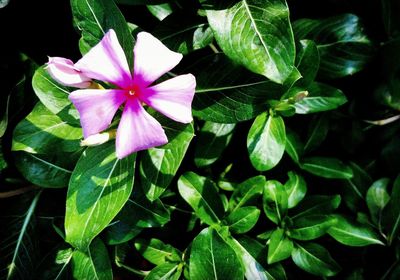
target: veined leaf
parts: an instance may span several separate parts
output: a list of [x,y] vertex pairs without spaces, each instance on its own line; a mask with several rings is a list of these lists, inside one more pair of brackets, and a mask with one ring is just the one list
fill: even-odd
[[171,121],[166,118],[156,118],[161,122],[169,140],[169,143],[161,147],[154,147],[143,152],[140,162],[140,170],[141,186],[148,199],[152,201],[160,197],[165,190],[169,185],[174,177],[186,153],[188,147],[194,135],[193,125],[191,124],[184,125]]
[[371,216],[372,220],[377,224],[381,224],[382,212],[389,201],[390,197],[387,191],[387,187],[389,183],[390,179],[388,178],[381,178],[373,183],[367,192],[366,196],[366,200]]
[[229,208],[232,213],[243,206],[250,205],[256,202],[257,199],[262,195],[266,181],[265,177],[260,175],[261,176],[256,176],[248,179],[244,181],[238,185],[230,198],[229,203]]
[[200,232],[200,234],[193,240],[191,250],[189,272],[190,270],[190,279],[197,280],[220,279],[243,279],[244,273],[242,265],[235,252],[222,238],[217,231],[211,228],[206,228]]
[[352,169],[346,165],[340,160],[335,158],[321,157],[312,157],[308,158],[304,158],[300,166],[303,170],[307,171],[317,176],[333,179],[348,179],[352,178],[353,174]]
[[273,81],[283,84],[294,70],[295,52],[295,47],[293,35],[289,19],[289,10],[285,0],[265,0],[261,1],[251,0],[242,0],[233,6],[225,9],[218,7],[210,8],[205,5],[208,20],[218,43],[226,55],[235,61],[243,65],[253,72],[263,75]]
[[269,240],[268,253],[268,263],[271,264],[277,262],[278,262],[287,258],[290,257],[293,249],[293,242],[289,238],[285,236],[284,230],[277,228],[272,234]]
[[317,195],[311,195],[305,197],[298,206],[292,209],[289,216],[293,219],[306,216],[313,215],[318,215],[331,214],[331,212],[339,207],[342,198],[338,195],[331,196]]
[[180,194],[184,199],[193,209],[198,217],[204,222],[210,225],[218,224],[224,212],[224,208],[221,200],[216,189],[216,187],[212,181],[205,177],[200,176],[195,173],[191,172],[187,172],[181,176],[178,181],[178,189]]
[[396,238],[400,229],[400,206],[398,202],[400,201],[400,176],[397,176],[393,184],[393,186],[390,199],[387,205],[383,211],[383,218],[384,226],[388,233],[388,239],[389,245]]
[[146,280],[179,280],[180,277],[182,272],[182,268],[176,263],[170,263],[166,262],[166,263],[161,264],[156,267],[150,271],[150,273],[143,279]]
[[285,150],[286,152],[294,162],[299,164],[299,163],[304,152],[304,145],[300,139],[300,137],[292,130],[288,128],[287,127],[286,134],[286,139]]
[[145,259],[152,263],[156,265],[160,265],[166,262],[180,262],[182,253],[180,252],[172,246],[164,243],[160,240],[153,238],[149,240],[139,239],[135,240],[135,247],[141,254]]
[[288,197],[283,185],[279,182],[274,180],[268,180],[265,185],[264,189],[263,198],[263,208],[265,213],[268,218],[276,224],[280,223],[286,215],[288,207]]
[[196,166],[200,167],[204,167],[210,165],[216,161],[225,149],[229,144],[236,124],[223,124],[211,122],[205,122],[198,135],[197,140],[195,152],[195,158],[194,158]]
[[327,277],[336,275],[341,269],[340,267],[325,248],[315,243],[301,243],[303,244],[296,243],[295,247],[292,253],[292,258],[296,265],[302,269],[312,274],[323,277]]
[[288,174],[289,179],[284,185],[284,189],[285,187],[288,197],[288,207],[289,209],[295,207],[304,197],[306,193],[307,189],[307,185],[303,177],[300,175],[292,171],[291,170]]
[[75,250],[72,255],[72,270],[74,279],[79,279],[112,280],[113,278],[111,265],[107,250],[103,242],[99,239],[95,239],[90,246],[87,251],[83,252],[79,250]]
[[165,19],[167,17],[173,12],[173,8],[170,3],[164,3],[162,4],[146,5],[147,8],[151,14],[161,21]]
[[282,117],[267,115],[267,113],[263,113],[256,118],[250,129],[247,139],[247,147],[252,165],[259,171],[266,171],[271,169],[277,165],[281,159],[285,150],[286,138],[285,125]]
[[296,66],[300,73],[301,73],[302,77],[298,82],[297,81],[295,86],[306,87],[313,82],[318,72],[320,59],[318,50],[317,46],[314,41],[310,40],[300,40],[298,47],[299,51],[296,57]]
[[120,160],[115,156],[115,146],[113,142],[108,142],[100,146],[89,148],[83,153],[72,174],[68,190],[65,222],[66,238],[67,242],[80,250],[85,251],[94,237],[98,235],[112,220],[116,216],[128,199],[131,193],[134,179],[136,153]]
[[326,114],[321,114],[314,116],[314,117],[310,123],[309,126],[307,138],[308,138],[304,146],[305,152],[309,152],[319,147],[321,144],[325,139],[328,133],[329,129],[329,120]]
[[88,51],[100,41],[109,29],[114,29],[120,43],[125,53],[128,63],[132,70],[133,62],[133,46],[134,40],[126,22],[122,14],[116,5],[113,0],[71,0],[71,5],[74,22],[82,33],[80,44],[81,52],[85,53]]
[[240,208],[231,213],[230,214],[226,219],[226,223],[229,227],[232,232],[238,234],[246,233],[247,232],[253,228],[257,222],[260,214],[260,210],[253,206],[250,206],[246,207]]
[[294,239],[301,240],[312,240],[322,236],[326,233],[331,226],[335,225],[337,221],[335,217],[328,215],[322,215],[316,214],[318,215],[303,216],[292,220],[293,224],[290,228],[288,232],[288,236]]

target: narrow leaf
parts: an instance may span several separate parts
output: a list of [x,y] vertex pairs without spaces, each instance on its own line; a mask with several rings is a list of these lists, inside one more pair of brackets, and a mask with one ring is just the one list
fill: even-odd
[[326,215],[311,215],[309,216],[305,216],[292,220],[293,224],[290,228],[288,232],[288,236],[294,239],[301,240],[312,240],[320,237],[326,233],[331,226],[335,225],[337,221],[334,216]]
[[334,158],[322,157],[311,157],[309,158],[305,158],[302,162],[300,167],[304,170],[309,172],[317,176],[318,176],[330,179],[348,179],[352,178],[353,174],[352,169],[348,166],[338,159]]

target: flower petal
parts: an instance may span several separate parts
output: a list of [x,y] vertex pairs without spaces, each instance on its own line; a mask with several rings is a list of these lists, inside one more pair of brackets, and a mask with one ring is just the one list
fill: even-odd
[[91,84],[91,78],[86,76],[78,69],[77,69],[72,61],[68,59],[60,57],[50,57],[46,67],[47,70],[54,80],[58,82],[63,85],[80,88],[88,88]]
[[176,66],[182,58],[182,54],[171,51],[159,40],[147,32],[140,32],[137,36],[137,40],[134,49],[134,76],[135,82],[140,84],[143,87],[148,86],[164,74]]
[[86,75],[94,79],[109,82],[123,88],[130,86],[132,81],[130,70],[123,50],[113,29],[110,29],[105,35],[102,40],[78,61],[75,65],[79,69]]
[[80,115],[80,120],[83,130],[84,137],[86,138],[91,135],[96,134],[106,129],[110,124],[117,110],[126,99],[126,94],[124,90],[117,90],[113,89],[107,90],[88,89],[84,90],[78,90],[73,92],[68,96],[77,109]]
[[140,103],[140,100],[136,98],[128,99],[128,100],[123,111],[119,126],[117,130],[116,143],[116,153],[118,158],[122,158],[132,153],[142,150],[161,145],[166,144],[168,140],[162,127],[152,116],[147,113]]
[[176,121],[183,123],[189,123],[193,120],[192,116],[191,105],[194,95],[196,84],[195,77],[191,74],[186,74],[175,77],[152,87],[142,90],[140,97],[143,102],[168,117]]

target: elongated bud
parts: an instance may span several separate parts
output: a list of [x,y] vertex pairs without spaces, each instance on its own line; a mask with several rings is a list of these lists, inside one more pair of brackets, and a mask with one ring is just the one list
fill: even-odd
[[116,135],[116,130],[111,130],[109,131],[92,135],[88,137],[81,141],[80,145],[83,146],[97,146],[107,142],[108,141],[112,139],[115,139]]
[[45,65],[47,70],[54,80],[58,82],[63,85],[68,86],[80,88],[87,88],[91,86],[92,82],[91,78],[90,78],[85,75],[78,69],[77,69],[72,61],[68,59],[59,57],[49,57],[49,62]]

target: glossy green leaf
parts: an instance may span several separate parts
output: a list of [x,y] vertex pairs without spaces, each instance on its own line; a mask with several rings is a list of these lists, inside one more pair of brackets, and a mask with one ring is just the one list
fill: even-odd
[[259,171],[266,171],[271,169],[277,165],[281,159],[285,150],[286,138],[285,125],[282,117],[278,116],[267,115],[267,113],[263,113],[257,117],[251,127],[247,139],[247,147],[252,165]]
[[392,241],[394,241],[399,232],[400,228],[400,206],[398,202],[400,201],[400,176],[397,176],[393,184],[393,187],[391,193],[390,199],[387,205],[383,211],[383,216],[384,226],[387,231],[387,238],[390,245]]
[[317,195],[311,195],[305,197],[298,206],[292,209],[290,213],[290,218],[296,218],[313,215],[320,215],[329,214],[339,207],[342,198],[338,195],[331,196]]
[[68,96],[71,91],[68,87],[63,86],[59,84],[52,79],[50,75],[45,68],[45,65],[37,69],[32,79],[32,86],[37,96],[47,109],[61,118],[61,120],[80,127],[79,118],[79,114],[71,102],[68,98]]
[[74,152],[80,149],[80,140],[82,137],[82,129],[71,126],[66,122],[61,120],[58,116],[49,111],[43,104],[38,103],[29,115],[16,126],[14,130],[12,148],[13,151],[24,151],[35,154],[37,153],[41,154],[51,153],[55,151],[59,152]]
[[151,14],[161,21],[163,20],[170,15],[173,11],[171,4],[167,3],[162,4],[148,5],[147,4],[147,8]]
[[68,154],[62,153],[34,154],[23,152],[14,153],[14,158],[15,164],[23,177],[35,185],[47,188],[62,188],[68,186],[69,181],[72,173],[71,164],[75,162],[79,154]]
[[196,14],[183,14],[179,12],[175,12],[167,17],[154,29],[153,34],[172,50],[181,53],[185,55],[195,50],[201,49],[209,45],[213,40],[213,32],[204,19]]
[[310,123],[308,131],[307,140],[304,147],[305,151],[305,152],[309,152],[319,147],[321,144],[325,139],[328,133],[329,129],[329,120],[326,114],[321,114],[315,116]]
[[220,220],[224,213],[224,208],[222,202],[219,197],[216,187],[212,181],[205,177],[200,176],[195,173],[191,172],[187,172],[181,176],[178,181],[178,189],[180,194],[183,198],[193,209],[198,217],[204,222],[209,225],[218,224]]
[[156,265],[160,265],[168,261],[171,262],[180,262],[182,253],[180,252],[172,246],[164,243],[160,240],[153,238],[149,240],[141,239],[135,239],[135,247],[145,259],[152,263]]
[[182,272],[182,269],[178,264],[174,263],[170,263],[166,262],[158,266],[151,270],[149,274],[143,279],[148,280],[179,280]]
[[267,263],[267,252],[264,245],[253,239],[245,236],[242,236],[236,239],[231,237],[227,239],[228,244],[233,248],[238,256],[241,260],[244,267],[244,271],[246,279],[274,280],[277,279],[286,279],[274,277],[271,273],[273,266],[269,266]]
[[286,215],[288,207],[288,196],[285,189],[283,185],[277,181],[273,180],[268,180],[265,185],[263,196],[263,208],[265,213],[268,218],[276,224],[280,223]]
[[90,246],[87,251],[84,252],[79,250],[75,250],[72,255],[72,270],[74,279],[91,279],[102,280],[113,279],[113,275],[110,260],[108,254],[107,249],[104,244],[100,239],[95,239]]
[[144,151],[140,160],[140,172],[141,186],[148,199],[152,201],[160,197],[165,190],[169,185],[174,177],[186,153],[188,147],[194,135],[193,126],[192,124],[182,125],[165,118],[157,118],[161,123],[169,140],[169,143],[161,147],[155,147]]
[[236,4],[228,8],[214,7],[216,9],[210,9],[205,5],[208,20],[218,43],[226,55],[235,61],[243,65],[253,72],[263,75],[271,80],[282,84],[290,75],[294,69],[295,51],[295,47],[292,29],[289,19],[289,10],[285,0],[265,0],[261,1],[251,0],[241,0]]
[[317,46],[314,41],[310,40],[301,40],[298,45],[298,53],[296,57],[296,66],[300,73],[301,73],[302,77],[296,84],[296,86],[302,86],[306,87],[313,82],[317,74],[319,67],[319,60],[320,62],[319,54]]
[[133,154],[123,159],[118,159],[115,154],[115,146],[113,142],[108,142],[100,146],[89,148],[83,153],[76,166],[72,174],[68,190],[65,222],[66,238],[67,242],[79,249],[86,250],[93,238],[99,234],[112,220],[117,215],[128,199],[131,193],[134,178],[136,154]]
[[338,78],[353,74],[362,70],[371,59],[374,50],[370,41],[367,37],[362,24],[360,18],[353,14],[344,14],[318,20],[314,19],[301,19],[294,22],[293,27],[296,39],[310,39],[316,42],[320,56],[320,64],[319,75],[323,78]]
[[270,264],[281,261],[290,257],[293,249],[293,243],[290,239],[286,237],[283,229],[282,229],[277,228],[272,234],[269,240],[268,253],[268,263]]
[[371,215],[372,220],[377,224],[381,222],[382,215],[382,211],[389,201],[390,197],[387,191],[387,187],[389,183],[389,178],[381,178],[373,183],[368,190],[366,195],[366,199],[367,205]]
[[195,150],[195,156],[194,160],[197,167],[204,167],[210,165],[216,161],[220,156],[231,141],[233,132],[234,132],[235,124],[223,124],[211,122],[205,122],[198,135]]
[[284,185],[284,187],[287,193],[288,197],[288,207],[289,209],[295,207],[304,197],[307,191],[307,186],[306,182],[302,176],[298,174],[293,171],[291,171],[287,173],[289,178],[288,180]]
[[325,248],[315,243],[301,243],[303,244],[296,243],[295,247],[292,253],[292,258],[295,264],[302,269],[312,274],[323,277],[327,277],[336,275],[341,269],[340,267]]
[[335,109],[347,102],[347,98],[342,91],[338,89],[323,83],[313,82],[306,88],[299,88],[295,87],[290,90],[286,95],[285,93],[285,99],[296,95],[300,92],[307,91],[308,94],[303,98],[294,104],[295,108],[297,114],[307,114],[321,112]]
[[168,2],[168,0],[115,0],[115,2],[119,4],[130,5],[143,5],[154,4],[152,5]]
[[242,265],[235,252],[222,238],[217,231],[211,228],[206,228],[200,232],[200,234],[193,240],[190,255],[190,264],[189,268],[190,274],[190,279],[195,280],[222,279],[243,279],[244,273]]
[[114,29],[119,42],[123,49],[127,59],[128,65],[133,66],[133,46],[134,40],[126,22],[122,14],[116,5],[113,0],[71,0],[71,5],[74,22],[82,34],[80,44],[81,52],[86,53],[89,49],[97,44],[103,37],[109,29]]
[[304,158],[300,166],[302,169],[313,174],[317,176],[326,178],[331,179],[348,179],[352,178],[353,174],[352,170],[349,166],[344,164],[343,162],[336,158],[322,157],[311,157],[309,158]]
[[7,129],[9,116],[9,107],[11,94],[7,97],[7,101],[5,105],[4,112],[1,116],[0,119],[0,137],[1,139],[4,135]]
[[304,145],[301,140],[299,136],[292,130],[288,128],[286,130],[286,139],[285,150],[286,152],[295,163],[299,163],[302,156],[303,156],[304,150]]
[[326,233],[331,226],[335,225],[337,221],[335,217],[330,215],[322,215],[316,214],[318,215],[303,216],[292,220],[293,223],[289,229],[288,236],[294,239],[301,240],[312,240],[320,237]]
[[266,181],[265,176],[258,176],[252,177],[244,181],[238,185],[230,198],[229,203],[229,208],[232,213],[241,207],[254,204],[258,198],[262,195]]
[[242,67],[234,63],[222,54],[210,55],[198,60],[184,71],[186,73],[191,73],[196,76],[196,92],[193,103],[193,114],[201,119],[219,123],[235,123],[251,119],[268,109],[268,99],[278,99],[286,91],[283,87],[270,81],[266,81],[264,77],[253,74]]
[[62,244],[62,245],[56,247],[49,253],[46,256],[40,263],[36,270],[35,276],[39,279],[46,280],[65,280],[71,278],[70,264],[72,259],[73,249]]
[[365,207],[365,198],[367,191],[369,187],[373,183],[372,179],[368,173],[358,165],[353,162],[349,162],[349,166],[353,171],[353,177],[349,179],[343,181],[343,199],[346,204],[353,212],[357,212]]
[[354,221],[342,215],[335,215],[337,223],[332,226],[328,229],[328,234],[333,237],[337,241],[348,246],[364,246],[371,245],[375,244],[384,245],[380,239],[378,234],[374,230],[373,228]]
[[232,233],[241,234],[245,233],[249,231],[254,227],[258,220],[260,214],[260,210],[253,206],[250,206],[246,207],[240,208],[229,214],[229,216],[225,219],[226,223],[229,227]]

